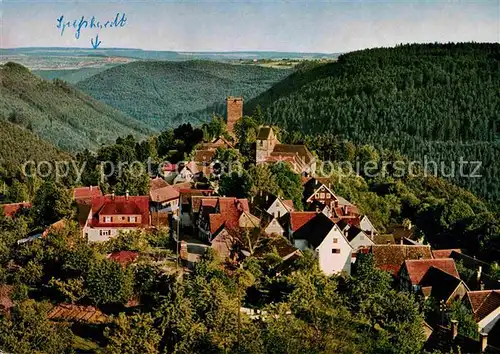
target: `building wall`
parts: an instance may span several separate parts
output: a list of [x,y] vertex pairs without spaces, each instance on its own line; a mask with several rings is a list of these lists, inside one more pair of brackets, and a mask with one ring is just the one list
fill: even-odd
[[279,218],[289,213],[288,212],[288,211],[281,201],[277,198],[273,203],[267,210],[267,212],[275,218]]
[[378,232],[377,231],[371,222],[366,215],[360,220],[360,228],[364,231],[373,232],[374,234]]
[[242,118],[243,114],[243,97],[228,97],[226,100],[227,130],[230,134],[234,132],[234,126],[237,121]]
[[[319,264],[320,268],[326,275],[330,275],[343,272],[350,274],[351,268],[352,248],[337,227],[333,227],[320,245],[316,249],[319,259]],[[332,253],[332,249],[339,249],[341,253]],[[333,242],[335,238],[338,242]]]
[[265,229],[264,231],[267,235],[276,234],[283,236],[284,234],[284,230],[277,220],[275,219],[273,219]]
[[488,333],[495,325],[500,319],[500,307],[498,307],[487,316],[478,323],[479,331],[482,332]]
[[370,239],[366,233],[362,232],[360,232],[355,238],[350,241],[350,244],[353,249],[354,250],[358,250],[359,248],[374,245],[374,242]]
[[[83,230],[83,235],[87,238],[88,242],[102,242],[107,241],[111,238],[116,237],[120,232],[127,232],[138,229],[136,228],[123,228],[119,229],[115,228],[93,228],[85,226]],[[109,235],[101,235],[101,231],[109,231]]]

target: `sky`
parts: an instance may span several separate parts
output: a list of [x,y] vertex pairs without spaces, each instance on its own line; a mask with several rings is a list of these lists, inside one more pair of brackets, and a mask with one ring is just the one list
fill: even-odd
[[[280,51],[337,53],[372,47],[389,46],[406,43],[474,41],[479,42],[500,42],[500,0],[479,1],[392,1],[258,0],[171,0],[167,1],[129,0],[82,0],[78,1],[18,0],[0,0],[0,48],[27,47],[91,47],[91,41],[97,34],[101,43],[100,48],[137,48],[150,50],[199,51]],[[83,15],[87,21],[93,16],[102,23],[113,21],[117,13],[125,14],[127,20],[123,27],[95,29],[83,28],[80,33],[80,39],[75,39],[75,29],[66,29],[62,36],[57,21],[63,15],[65,20],[80,20]]]

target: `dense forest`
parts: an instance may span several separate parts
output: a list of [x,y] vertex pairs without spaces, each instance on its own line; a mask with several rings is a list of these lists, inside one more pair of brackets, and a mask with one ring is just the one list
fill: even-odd
[[500,44],[458,44],[403,45],[393,48],[383,48],[364,50],[341,55],[336,63],[305,65],[288,77],[247,104],[246,111],[252,114],[258,107],[262,108],[262,120],[278,125],[288,132],[300,132],[313,135],[327,133],[362,144],[369,144],[401,152],[413,159],[443,161],[446,168],[451,169],[454,162],[457,170],[460,158],[466,161],[481,161],[480,178],[462,178],[456,175],[448,178],[460,185],[468,188],[492,202],[500,200],[499,168],[500,146],[499,136],[500,128]]
[[0,120],[9,121],[32,131],[44,139],[64,150],[72,152],[80,151],[86,148],[95,149],[104,144],[113,142],[118,136],[132,134],[138,137],[143,137],[153,131],[142,123],[92,98],[59,79],[51,82],[38,78],[26,68],[16,63],[8,63],[0,67]]
[[[246,99],[253,98],[290,74],[290,70],[266,68],[257,66],[236,65],[205,61],[170,62],[149,61],[142,61],[118,66],[97,74],[78,83],[77,87],[81,89],[93,97],[106,103],[146,123],[151,127],[160,129],[170,127],[174,127],[185,122],[197,123],[209,120],[213,111],[220,113],[220,108],[226,96],[242,96]],[[205,109],[205,113],[192,116],[189,113]]]
[[69,155],[56,148],[54,145],[40,138],[28,130],[24,128],[9,122],[2,122],[2,128],[0,131],[0,181],[16,174],[24,163],[28,161],[48,161],[65,160],[69,159]]

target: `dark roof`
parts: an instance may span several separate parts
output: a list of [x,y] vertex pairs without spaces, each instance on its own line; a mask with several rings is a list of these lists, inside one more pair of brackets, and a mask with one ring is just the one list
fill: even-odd
[[303,239],[307,240],[309,244],[312,248],[316,248],[322,243],[324,239],[335,225],[335,223],[322,213],[317,213],[314,217],[307,222],[300,228],[294,232],[293,239]]
[[253,255],[257,257],[261,257],[268,253],[272,253],[275,248],[279,256],[283,258],[292,254],[298,251],[298,249],[292,245],[290,243],[286,238],[282,237],[272,237],[274,238],[269,238],[265,240],[262,246],[255,250]]
[[346,237],[349,242],[351,242],[356,236],[362,232],[363,232],[361,229],[353,225],[347,230]]
[[412,259],[432,259],[431,247],[427,245],[373,245],[370,250],[374,257],[375,264],[378,268],[389,272],[396,277],[401,266],[405,260]]
[[431,287],[430,295],[435,299],[439,301],[442,300],[447,301],[456,289],[462,282],[460,279],[438,268],[431,266],[424,276],[420,282],[421,287]]
[[267,140],[269,137],[271,133],[272,129],[270,126],[262,126],[264,127],[260,127],[257,136],[256,140]]
[[375,244],[383,245],[390,244],[395,244],[394,236],[391,234],[383,234],[379,235],[375,234],[377,235],[373,235],[373,240]]

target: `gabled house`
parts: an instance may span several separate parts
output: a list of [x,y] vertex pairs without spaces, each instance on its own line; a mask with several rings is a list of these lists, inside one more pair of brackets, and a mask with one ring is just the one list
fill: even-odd
[[281,225],[280,221],[276,218],[271,216],[266,217],[262,218],[262,226],[265,234],[270,236],[272,235],[276,235],[285,236],[286,232],[285,228]]
[[266,195],[262,203],[262,206],[265,212],[274,217],[278,219],[294,210],[293,200],[285,200],[279,197],[271,195]]
[[346,238],[350,244],[352,248],[356,251],[360,249],[360,248],[364,248],[369,247],[375,244],[371,238],[362,230],[358,227],[353,225],[349,225],[343,232]]
[[447,258],[442,259],[427,259],[405,260],[400,270],[398,277],[400,288],[409,291],[418,291],[421,287],[421,282],[424,277],[431,267],[437,268],[457,278],[460,277],[453,259]]
[[204,197],[211,197],[214,191],[211,189],[194,189],[189,186],[185,186],[188,188],[183,188],[177,189],[177,185],[172,186],[179,191],[180,197],[180,221],[182,227],[189,227],[195,225],[195,221],[194,219],[197,214],[199,210],[199,204],[195,214],[193,211],[193,198],[200,200]]
[[211,242],[223,228],[229,229],[248,228],[253,228],[258,227],[260,223],[259,219],[250,214],[248,200],[229,197],[218,197],[214,198],[201,198],[197,224],[198,228],[198,234],[201,239]]
[[489,333],[497,324],[500,319],[500,290],[485,290],[483,291],[468,291],[466,297],[466,303],[472,311],[478,327],[480,333]]
[[280,219],[282,225],[286,225],[286,231],[288,238],[292,240],[295,232],[298,230],[309,221],[315,217],[319,213],[315,212],[291,212]]
[[382,270],[389,272],[395,277],[397,277],[401,267],[406,260],[417,259],[432,259],[431,247],[428,245],[424,246],[406,245],[389,244],[385,245],[374,245],[370,247],[369,252],[373,254],[375,266]]
[[179,206],[179,197],[180,193],[177,189],[169,185],[162,177],[157,177],[151,180],[150,187],[149,195],[152,206],[155,211],[166,212],[173,212],[178,210]]
[[149,204],[149,196],[117,196],[112,195],[92,198],[91,210],[88,215],[83,231],[83,235],[91,242],[100,241],[106,241],[110,238],[115,236],[120,232],[125,232],[149,227],[151,223],[150,219]]
[[359,228],[369,235],[374,235],[378,234],[378,231],[369,219],[367,215],[363,215],[360,219],[359,224]]
[[327,275],[343,272],[350,274],[352,253],[352,248],[343,234],[333,221],[322,213],[317,213],[314,217],[303,223],[297,230],[293,232],[293,236],[294,246],[301,250],[309,249],[315,252],[318,258],[320,269]]
[[420,288],[419,288],[418,293],[422,295],[426,298],[431,297],[438,303],[442,302],[450,307],[453,302],[461,300],[469,290],[464,282],[460,278],[438,268],[431,266],[425,274],[419,283]]

